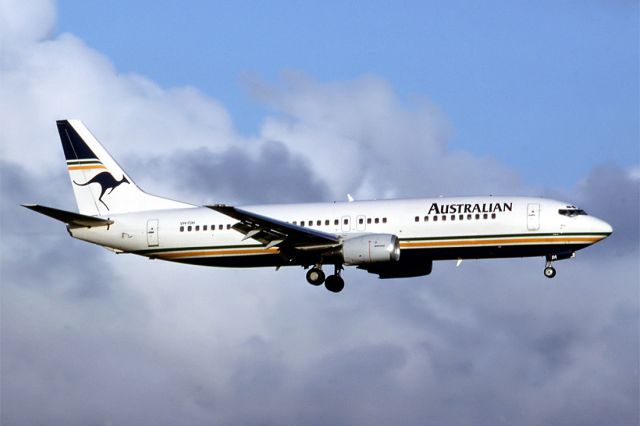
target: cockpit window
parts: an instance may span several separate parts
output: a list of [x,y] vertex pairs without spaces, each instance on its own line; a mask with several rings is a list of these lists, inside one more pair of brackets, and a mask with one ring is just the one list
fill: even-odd
[[587,214],[584,210],[576,208],[577,207],[571,206],[570,207],[563,209],[559,209],[558,213],[561,215],[567,216],[569,217],[573,217],[581,215],[587,215]]

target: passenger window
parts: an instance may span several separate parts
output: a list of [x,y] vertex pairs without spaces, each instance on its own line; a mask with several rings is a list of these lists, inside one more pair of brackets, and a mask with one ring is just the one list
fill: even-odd
[[363,218],[359,218],[358,223],[360,224],[364,224],[364,220]]
[[181,231],[179,232],[184,232],[184,226],[180,226],[179,230]]
[[203,225],[203,231],[207,231],[208,226],[207,225]]
[[386,224],[387,222],[387,218],[385,217],[383,217],[382,222]]
[[496,213],[492,213],[491,217],[492,219],[496,219]]
[[372,219],[371,218],[367,218],[367,224],[371,224],[372,223]]
[[337,225],[335,226],[339,225],[339,220],[337,219],[334,220],[334,225]]
[[486,212],[483,216],[483,219],[488,219],[488,215]]
[[446,221],[447,218],[446,215],[442,215],[441,219],[443,220],[441,221]]
[[463,220],[464,219],[464,215],[462,214],[459,215],[459,220]]
[[467,214],[467,220],[471,220],[472,219],[472,215],[471,214]]
[[227,223],[226,228],[228,231],[231,227],[231,225],[229,224],[228,225]]
[[378,224],[379,222],[379,218],[375,218],[374,221],[375,224]]
[[438,221],[438,216],[434,216],[433,221],[435,221],[433,222]]
[[326,219],[328,220],[325,220],[325,226],[331,225],[330,224],[330,220]]
[[321,222],[322,224],[321,220],[317,220],[316,224],[317,226],[321,226]]
[[415,222],[419,222],[419,216],[415,216]]
[[195,226],[195,231],[199,231],[200,230],[200,226],[198,225]]
[[424,216],[424,221],[427,222],[429,221],[429,216]]
[[297,225],[297,221],[293,221],[293,224],[296,225]]
[[305,225],[305,221],[301,221],[301,223],[300,223],[303,228]]
[[455,221],[456,217],[455,215],[451,215],[451,220],[454,221]]
[[343,224],[346,225],[350,222],[349,221],[346,217],[343,221]]
[[187,229],[188,232],[192,231],[192,226],[188,226]]
[[475,217],[476,220],[480,219],[480,214],[476,214]]

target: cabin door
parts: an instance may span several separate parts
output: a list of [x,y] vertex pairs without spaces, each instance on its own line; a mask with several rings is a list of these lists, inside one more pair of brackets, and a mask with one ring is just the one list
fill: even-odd
[[151,219],[147,221],[147,236],[148,246],[150,247],[159,246],[158,229],[159,220],[157,219]]
[[527,223],[527,227],[529,231],[537,231],[540,227],[540,205],[536,203],[528,204]]

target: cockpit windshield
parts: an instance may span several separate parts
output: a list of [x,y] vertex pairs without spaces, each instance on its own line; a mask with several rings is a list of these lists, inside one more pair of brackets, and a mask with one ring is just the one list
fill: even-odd
[[563,209],[559,209],[558,212],[561,216],[562,215],[570,217],[575,217],[581,215],[587,215],[586,211],[585,211],[574,206],[567,206],[567,207]]

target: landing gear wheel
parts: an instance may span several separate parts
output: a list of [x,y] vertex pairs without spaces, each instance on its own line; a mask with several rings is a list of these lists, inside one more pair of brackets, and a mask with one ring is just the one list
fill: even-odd
[[315,286],[321,285],[325,280],[325,275],[322,269],[314,267],[309,270],[306,275],[306,278],[309,283]]
[[343,290],[344,286],[344,280],[338,275],[330,275],[330,276],[326,278],[325,285],[326,289],[332,292],[337,293],[338,293]]
[[556,275],[556,269],[551,266],[546,266],[544,270],[544,275],[548,278],[554,278]]

